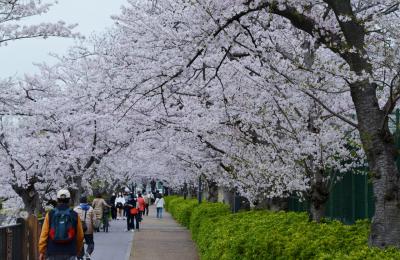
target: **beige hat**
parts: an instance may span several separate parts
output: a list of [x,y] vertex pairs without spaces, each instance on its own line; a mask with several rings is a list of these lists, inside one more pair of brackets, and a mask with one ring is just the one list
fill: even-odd
[[62,189],[58,191],[57,194],[57,199],[70,198],[70,193],[69,191],[65,189]]

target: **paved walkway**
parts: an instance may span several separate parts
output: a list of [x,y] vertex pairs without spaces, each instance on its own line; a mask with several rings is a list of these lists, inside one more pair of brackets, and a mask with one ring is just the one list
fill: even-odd
[[[141,223],[140,231],[135,233],[131,254],[131,260],[154,260],[158,259],[167,260],[197,260],[199,259],[196,247],[191,238],[190,232],[185,228],[176,223],[172,218],[171,215],[164,210],[163,215],[163,219],[156,219],[156,210],[154,206],[151,206],[149,216],[145,216],[143,221]],[[112,258],[116,260],[120,258]]]
[[133,237],[134,233],[130,232],[125,232],[126,228],[126,220],[114,220],[110,222],[110,228],[108,233],[102,232],[98,232],[94,233],[95,249],[91,259],[96,260],[129,260]]

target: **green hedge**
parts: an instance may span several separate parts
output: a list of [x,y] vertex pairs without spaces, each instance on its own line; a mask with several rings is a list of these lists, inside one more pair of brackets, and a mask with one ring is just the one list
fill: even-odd
[[173,216],[177,221],[179,223],[188,228],[189,228],[190,220],[191,215],[194,209],[198,204],[197,200],[192,199],[188,199],[184,200],[182,197],[178,197],[176,196],[172,198],[168,198],[166,202],[166,208]]
[[165,208],[168,212],[169,211],[169,207],[170,203],[173,199],[175,199],[179,198],[179,196],[173,195],[171,196],[165,196],[164,198],[165,204]]
[[222,216],[227,215],[231,213],[229,206],[225,204],[219,203],[212,203],[204,202],[199,205],[195,208],[194,209],[190,219],[190,228],[192,235],[193,240],[197,241],[197,236],[198,236],[201,223],[206,219],[210,220],[217,219]]
[[362,259],[400,259],[400,251],[392,248],[384,250],[368,247],[367,242],[369,230],[369,221],[360,221],[353,225],[345,225],[337,221],[329,221],[322,223],[309,222],[306,213],[286,212],[253,211],[231,214],[228,206],[220,203],[203,203],[199,205],[196,200],[187,200],[177,197],[167,198],[169,211],[177,221],[190,228],[193,239],[196,243],[202,260],[213,260],[278,259],[345,259],[349,260]]

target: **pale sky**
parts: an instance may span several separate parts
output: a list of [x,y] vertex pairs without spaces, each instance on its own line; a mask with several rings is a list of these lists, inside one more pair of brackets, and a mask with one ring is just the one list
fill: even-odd
[[[54,5],[46,14],[27,21],[28,23],[45,22],[52,22],[63,20],[68,24],[79,23],[78,27],[76,27],[75,32],[79,32],[85,36],[89,36],[94,32],[101,32],[106,28],[112,26],[113,22],[110,16],[115,15],[120,13],[120,7],[126,4],[126,0],[58,0],[58,4]],[[74,40],[63,38],[51,38],[47,39],[28,39],[9,42],[7,46],[0,46],[0,77],[17,76],[21,76],[25,73],[35,73],[37,70],[32,63],[45,62],[52,62],[53,58],[49,57],[48,53],[53,53],[62,54],[66,51],[68,47],[74,44]]]

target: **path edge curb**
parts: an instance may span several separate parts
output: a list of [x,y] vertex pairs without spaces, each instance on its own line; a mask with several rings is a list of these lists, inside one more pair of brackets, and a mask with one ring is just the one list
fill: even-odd
[[131,238],[129,242],[130,242],[127,250],[125,256],[125,260],[130,260],[132,247],[133,246],[134,234],[136,232],[133,232]]

